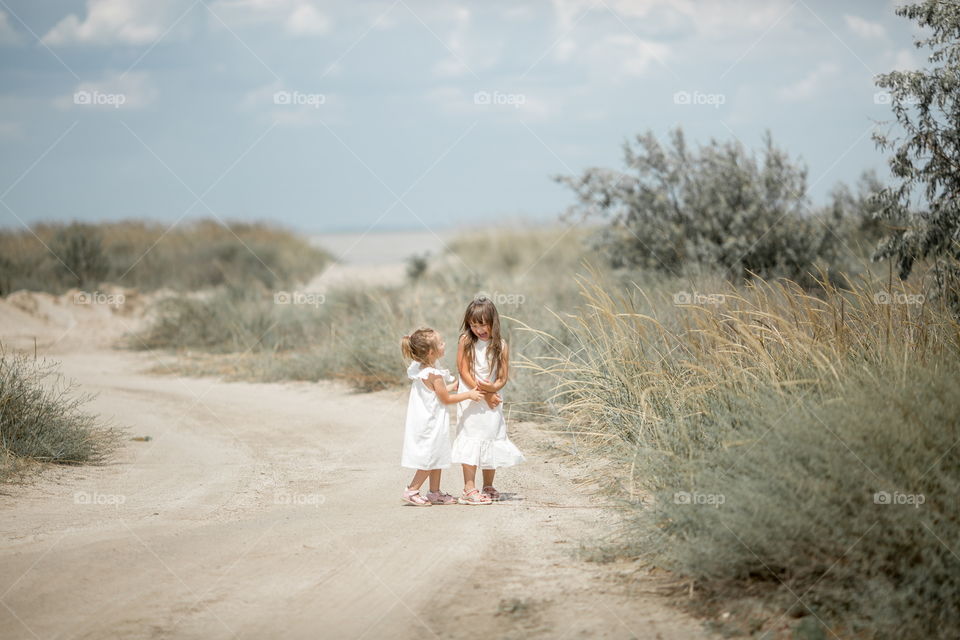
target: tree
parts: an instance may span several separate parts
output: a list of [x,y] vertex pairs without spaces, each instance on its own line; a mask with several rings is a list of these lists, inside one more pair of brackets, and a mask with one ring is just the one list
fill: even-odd
[[960,280],[960,101],[960,3],[956,0],[927,0],[896,8],[897,15],[913,20],[925,30],[924,37],[915,38],[915,47],[929,49],[929,67],[920,70],[896,71],[879,75],[875,84],[889,92],[890,105],[903,137],[892,138],[878,132],[873,136],[880,148],[894,152],[888,163],[897,182],[878,193],[879,217],[888,224],[891,232],[879,245],[873,256],[874,260],[890,259],[896,261],[901,279],[909,277],[915,262],[928,258],[932,260],[933,294],[943,296],[955,313],[960,312],[960,297],[957,284]]
[[684,265],[695,264],[721,268],[736,278],[754,273],[764,278],[783,276],[811,285],[818,264],[831,265],[840,246],[835,231],[841,223],[830,216],[843,214],[843,207],[827,209],[824,222],[811,215],[806,190],[806,168],[776,147],[768,133],[760,154],[746,150],[737,142],[713,142],[695,149],[688,148],[682,130],[671,131],[670,146],[663,146],[652,133],[637,136],[635,145],[624,144],[626,171],[591,168],[578,177],[562,176],[556,179],[574,189],[579,201],[568,213],[609,218],[612,223],[604,229],[599,244],[615,267],[646,267],[679,274]]

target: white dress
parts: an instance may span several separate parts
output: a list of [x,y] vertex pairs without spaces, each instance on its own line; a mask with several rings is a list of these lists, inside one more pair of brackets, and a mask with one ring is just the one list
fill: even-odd
[[[484,469],[493,469],[515,465],[525,460],[524,456],[508,438],[502,403],[492,410],[484,399],[478,402],[468,400],[459,404],[457,434],[452,447],[451,462],[474,465]],[[491,370],[487,361],[486,352],[489,341],[478,340],[474,346],[473,362],[475,379],[496,380],[498,367],[496,363]],[[459,387],[460,392],[468,390],[461,379]]]
[[401,461],[401,466],[409,469],[426,470],[447,468],[451,465],[450,422],[448,409],[439,399],[436,393],[422,382],[432,374],[440,375],[446,383],[453,382],[453,377],[448,370],[424,366],[414,361],[408,368],[407,375],[412,381],[408,404]]

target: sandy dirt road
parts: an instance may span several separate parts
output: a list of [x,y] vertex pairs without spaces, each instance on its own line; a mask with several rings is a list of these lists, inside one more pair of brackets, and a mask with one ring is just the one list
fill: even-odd
[[[703,638],[700,625],[649,593],[643,578],[613,579],[629,567],[582,562],[574,553],[581,541],[603,535],[615,516],[573,485],[573,472],[542,446],[547,437],[535,425],[514,423],[510,433],[530,462],[500,474],[497,485],[513,499],[490,507],[405,507],[397,498],[409,474],[398,466],[406,390],[356,394],[334,383],[253,384],[145,373],[166,355],[118,350],[92,338],[81,320],[78,330],[34,327],[13,336],[25,348],[29,332],[40,333],[40,351],[61,362],[63,373],[97,396],[89,408],[133,435],[151,435],[150,442],[126,441],[110,465],[48,468],[33,482],[0,488],[0,636],[4,638],[467,638]],[[461,485],[454,469],[444,477],[443,489],[455,494]]]

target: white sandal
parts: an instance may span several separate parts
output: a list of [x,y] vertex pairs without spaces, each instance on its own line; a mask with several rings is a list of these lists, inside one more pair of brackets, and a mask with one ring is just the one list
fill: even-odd
[[493,504],[489,497],[485,495],[475,488],[458,499],[458,503],[462,505],[486,505]]

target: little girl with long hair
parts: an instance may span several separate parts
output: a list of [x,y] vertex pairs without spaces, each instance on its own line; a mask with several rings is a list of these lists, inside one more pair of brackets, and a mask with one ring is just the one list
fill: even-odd
[[[500,499],[500,495],[493,485],[496,469],[514,465],[524,461],[524,456],[508,438],[502,407],[501,391],[508,381],[509,367],[508,344],[501,338],[499,315],[493,302],[487,296],[479,296],[468,305],[462,324],[457,356],[461,390],[477,389],[484,394],[482,399],[471,399],[461,405],[457,434],[452,447],[451,462],[463,464],[464,492],[458,503],[472,505],[490,504]],[[475,485],[477,467],[482,470],[483,488],[480,492]]]
[[[402,338],[401,349],[405,358],[412,361],[406,373],[412,382],[408,403],[401,466],[416,470],[412,481],[402,494],[402,501],[417,506],[448,505],[457,503],[453,497],[440,491],[441,470],[451,465],[451,446],[449,436],[449,416],[446,405],[482,399],[482,393],[474,386],[455,394],[451,394],[456,384],[450,372],[436,367],[437,361],[444,356],[445,345],[439,333],[431,328],[421,328]],[[425,499],[420,493],[420,488],[429,476],[430,489]]]

